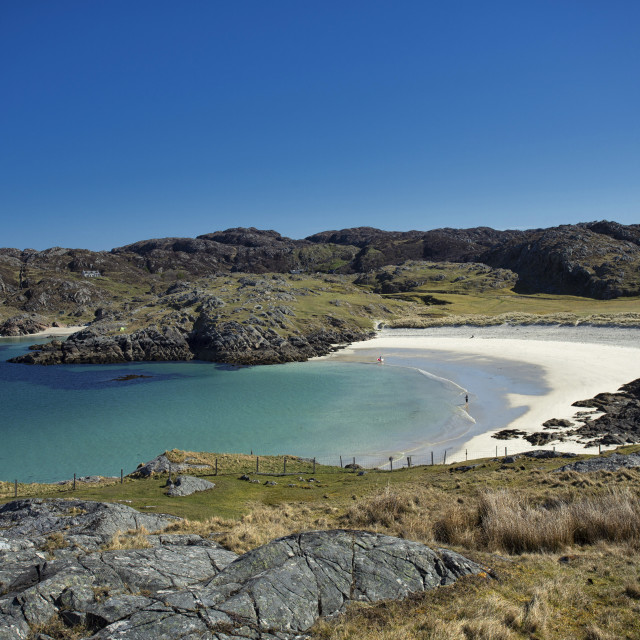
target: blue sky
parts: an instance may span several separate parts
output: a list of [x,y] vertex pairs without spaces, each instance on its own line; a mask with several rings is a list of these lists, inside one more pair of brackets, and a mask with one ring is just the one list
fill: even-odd
[[640,223],[640,3],[635,0],[459,0],[441,1],[176,0],[4,0],[0,4],[0,246],[43,249],[52,246],[107,249],[150,237],[193,236],[235,226],[270,228],[296,239],[323,230],[365,225],[394,230],[458,227],[530,228],[601,219]]

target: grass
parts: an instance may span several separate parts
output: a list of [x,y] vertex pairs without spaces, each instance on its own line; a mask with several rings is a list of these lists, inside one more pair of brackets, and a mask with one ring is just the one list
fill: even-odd
[[[385,602],[374,605],[355,604],[338,620],[318,622],[312,633],[317,640],[367,640],[375,638],[514,639],[633,638],[640,609],[640,506],[640,471],[633,469],[585,474],[553,471],[566,461],[519,458],[517,465],[502,465],[499,459],[484,459],[470,472],[455,471],[457,465],[417,467],[395,471],[369,471],[363,477],[343,469],[316,466],[315,482],[308,482],[310,474],[274,477],[250,475],[258,484],[238,479],[246,463],[256,458],[240,455],[227,457],[226,472],[220,467],[218,476],[204,475],[217,484],[214,490],[178,499],[164,495],[166,476],[128,480],[123,484],[78,487],[72,497],[123,502],[144,511],[175,513],[187,519],[169,526],[169,532],[197,533],[239,553],[263,544],[276,537],[307,530],[341,528],[366,529],[453,549],[493,569],[493,579],[472,577],[401,602]],[[147,531],[135,530],[116,535],[106,548],[145,547]],[[167,453],[175,461],[210,462],[217,454],[173,451]],[[282,457],[265,458],[264,464],[278,470]],[[620,452],[640,451],[640,445],[620,448]],[[263,481],[274,478],[279,484],[267,487]]]
[[101,547],[102,551],[107,551],[129,549],[137,549],[150,548],[153,546],[148,539],[149,532],[143,525],[141,527],[129,530],[125,532],[117,531],[108,542]]

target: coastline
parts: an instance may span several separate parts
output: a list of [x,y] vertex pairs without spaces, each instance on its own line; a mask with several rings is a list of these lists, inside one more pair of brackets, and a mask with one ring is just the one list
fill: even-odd
[[493,434],[505,428],[521,430],[528,434],[543,430],[543,422],[552,418],[571,420],[577,412],[586,409],[571,406],[573,402],[590,398],[602,392],[615,392],[623,384],[640,377],[640,341],[640,329],[609,327],[541,327],[503,326],[484,328],[467,326],[421,329],[384,329],[372,340],[353,344],[324,358],[335,361],[374,362],[382,355],[386,365],[411,366],[450,380],[466,390],[469,396],[468,414],[475,420],[475,427],[464,436],[451,443],[446,455],[449,461],[464,460],[467,449],[470,458],[489,457],[507,450],[512,453],[553,447],[562,452],[584,454],[598,454],[598,447],[587,447],[573,438],[547,446],[533,446],[522,438],[503,440],[492,438]]
[[3,339],[14,339],[12,340],[29,339],[43,337],[67,337],[85,328],[84,324],[75,326],[59,327],[52,327],[35,333],[16,336],[0,336]]

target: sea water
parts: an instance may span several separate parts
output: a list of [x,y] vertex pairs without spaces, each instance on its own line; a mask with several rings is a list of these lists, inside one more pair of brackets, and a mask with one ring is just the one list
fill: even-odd
[[0,339],[0,479],[24,482],[50,482],[82,475],[119,475],[121,468],[127,473],[168,449],[273,455],[287,454],[318,458],[321,462],[337,464],[340,457],[376,456],[382,461],[410,453],[412,449],[449,439],[469,428],[466,414],[460,410],[462,389],[446,381],[426,375],[417,368],[370,364],[319,361],[237,368],[201,362],[175,363],[131,363],[115,365],[65,365],[49,366],[10,364],[5,360],[25,352],[34,339]]

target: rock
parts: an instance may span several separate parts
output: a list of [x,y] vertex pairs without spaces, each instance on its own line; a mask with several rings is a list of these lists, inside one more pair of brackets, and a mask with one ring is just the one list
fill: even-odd
[[555,433],[541,432],[536,432],[524,436],[524,439],[528,441],[531,444],[537,446],[543,446],[552,442],[561,440],[564,438]]
[[523,438],[526,434],[526,432],[516,429],[503,429],[493,434],[491,437],[496,439],[503,440],[518,438]]
[[50,321],[45,317],[35,313],[29,314],[21,314],[10,318],[0,325],[0,336],[19,336],[37,333],[48,329],[51,325]]
[[542,426],[548,429],[554,428],[563,427],[567,428],[573,426],[573,424],[570,420],[553,418],[544,422]]
[[165,454],[161,454],[152,460],[140,466],[133,472],[130,475],[134,477],[148,477],[156,474],[160,474],[176,472],[177,473],[190,470],[204,470],[212,468],[208,465],[196,464],[191,463],[186,460],[181,463],[171,462]]
[[475,465],[464,465],[449,469],[450,472],[460,471],[461,472],[467,472],[472,470],[479,466],[481,466],[477,464],[473,464]]
[[591,419],[583,413],[576,415],[576,419],[584,419],[584,424],[568,432],[580,437],[591,445],[603,444],[608,445],[613,444],[617,445],[640,442],[640,378],[624,385],[615,393],[601,393],[590,399],[574,402],[573,406],[584,407],[593,407],[604,413],[601,417]]
[[176,480],[167,492],[167,495],[172,496],[187,496],[197,492],[209,490],[214,488],[215,484],[204,479],[191,476],[181,475],[176,478]]
[[64,342],[54,341],[48,344],[34,345],[30,353],[10,359],[9,362],[28,364],[103,364],[138,361],[156,361],[191,360],[193,356],[184,334],[175,326],[150,326],[130,334],[103,335],[92,328],[75,333]]
[[561,452],[552,450],[535,450],[533,451],[527,452],[519,455],[537,459],[545,459],[563,457],[575,457],[578,455],[574,453]]
[[635,453],[626,455],[614,453],[608,456],[600,456],[586,460],[582,460],[562,467],[555,471],[566,471],[589,472],[602,470],[611,471],[616,471],[622,468],[636,468],[640,467],[640,453]]
[[[53,519],[70,507],[91,514],[102,513],[113,505],[75,501],[48,501],[24,500],[6,504],[0,516],[0,538],[29,547],[15,552],[11,564],[0,557],[0,577],[5,595],[0,597],[0,640],[26,640],[33,627],[56,617],[69,625],[85,623],[89,630],[84,637],[94,640],[162,640],[207,638],[223,640],[291,640],[304,637],[319,617],[330,617],[343,612],[350,601],[375,602],[384,599],[396,599],[452,582],[465,575],[482,573],[488,570],[453,552],[374,533],[340,530],[303,533],[281,538],[239,557],[196,535],[151,535],[155,548],[89,552],[69,545],[48,562],[36,548],[39,533],[50,529]],[[86,522],[77,522],[67,511],[65,536],[70,539],[85,532]]]

